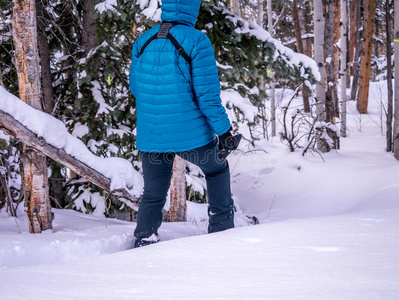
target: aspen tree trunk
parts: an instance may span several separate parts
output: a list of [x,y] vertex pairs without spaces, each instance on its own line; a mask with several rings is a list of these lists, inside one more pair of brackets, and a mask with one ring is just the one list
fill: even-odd
[[364,5],[364,39],[362,45],[362,51],[359,74],[360,74],[359,88],[357,106],[359,113],[363,114],[367,114],[368,99],[369,89],[369,85],[371,69],[371,62],[373,43],[373,32],[375,19],[376,5],[376,0],[365,0]]
[[[13,0],[13,38],[15,49],[15,63],[18,75],[19,91],[19,95],[22,100],[33,107],[42,111],[40,75],[38,58],[37,39],[36,8],[34,0]],[[21,157],[23,172],[23,190],[24,194],[26,211],[29,221],[30,233],[39,233],[43,230],[52,228],[52,216],[49,198],[46,157],[23,144],[23,149]]]
[[399,41],[399,1],[395,0],[394,3],[394,11],[396,12],[394,18],[394,40],[396,40],[394,44],[394,49],[395,71],[395,90],[394,111],[394,127],[393,144],[393,148],[395,158],[399,160]]
[[350,0],[350,23],[349,44],[349,60],[348,65],[349,63],[350,69],[349,67],[350,76],[354,76],[353,69],[353,65],[355,53],[356,35],[357,17],[358,13],[357,15],[358,0]]
[[185,222],[187,219],[187,214],[186,191],[186,181],[185,177],[186,171],[186,164],[185,160],[180,157],[176,155],[175,158],[173,168],[173,173],[171,181],[170,194],[170,206],[169,213],[171,222]]
[[347,98],[346,94],[347,78],[346,79],[347,73],[347,34],[348,30],[347,25],[347,0],[341,0],[341,33],[340,31],[341,37],[340,41],[341,55],[340,77],[341,95],[341,124],[340,133],[341,137],[347,137],[347,130],[346,126],[347,122]]
[[[297,8],[298,13],[298,17],[300,28],[301,35],[303,36],[305,33],[309,33],[306,30],[306,21],[304,11],[305,7],[305,3],[303,1],[299,1],[300,3]],[[302,39],[302,37],[301,38],[302,42],[302,46],[303,52],[301,53],[307,54],[308,52],[308,45],[307,40],[309,39]]]
[[338,85],[339,64],[340,58],[340,49],[338,45],[341,35],[341,28],[340,24],[341,16],[341,0],[333,0],[333,8],[334,22],[333,20],[334,26],[334,38],[333,36],[334,44],[334,67],[335,81],[337,87]]
[[333,11],[334,19],[333,23],[334,29],[334,34],[333,38],[334,42],[334,67],[335,91],[335,100],[336,98],[334,112],[335,110],[335,117],[340,117],[339,112],[338,90],[339,69],[340,55],[340,49],[338,45],[339,44],[341,27],[340,25],[341,13],[341,0],[333,0]]
[[[275,74],[273,70],[270,74],[271,78],[271,85],[270,83],[271,91],[271,136],[274,137],[276,136],[276,107],[275,86]],[[273,30],[272,9],[272,0],[267,0],[267,7],[268,21],[268,25],[267,27],[269,32],[272,37],[273,35]]]
[[[294,27],[295,34],[297,42],[297,52],[300,53],[304,53],[303,40],[302,41],[301,21],[303,22],[304,21],[299,19],[298,6],[298,2],[297,0],[293,0],[293,3],[291,9],[293,19]],[[302,94],[304,107],[304,111],[306,112],[310,112],[310,108],[309,99],[306,86],[302,86]]]
[[317,116],[316,116],[319,121],[324,121],[325,119],[324,104],[325,106],[325,98],[326,76],[324,58],[324,26],[325,24],[323,12],[324,12],[324,6],[321,0],[315,0],[314,3],[314,44],[315,60],[318,66],[321,77],[320,81],[316,85],[316,110]]
[[241,15],[240,10],[240,5],[239,0],[230,0],[230,3],[231,11],[235,14],[239,16]]
[[[304,14],[304,18],[305,32],[308,33],[313,32],[312,23],[313,9],[311,1],[305,1],[304,6],[305,7]],[[305,40],[307,45],[306,48],[307,50],[306,55],[310,57],[314,56],[313,55],[313,39],[309,38]]]
[[264,27],[264,1],[258,1],[258,23],[263,29]]
[[362,25],[361,12],[361,2],[358,2],[356,6],[356,24],[355,45],[355,52],[353,62],[353,76],[352,83],[351,96],[351,100],[355,100],[357,92],[359,80],[359,62],[361,46],[361,29]]
[[392,41],[391,18],[391,8],[390,1],[386,1],[386,36],[387,70],[387,86],[388,90],[387,125],[387,131],[386,135],[387,143],[387,152],[392,152],[392,139],[393,129],[392,125],[393,113],[393,98],[392,75],[392,63],[391,59],[392,49],[391,45]]
[[326,102],[325,106],[326,112],[326,121],[328,122],[332,121],[335,116],[334,105],[335,100],[334,97],[335,82],[335,78],[334,57],[334,47],[333,32],[334,23],[333,4],[332,0],[325,0],[326,5],[325,22],[325,43],[324,50],[326,65],[325,63],[327,81],[326,96]]
[[[333,37],[334,31],[333,32],[334,22],[334,11],[333,0],[325,0],[326,13],[325,14],[325,50],[325,68],[327,81],[327,85],[325,103],[326,117],[324,121],[334,123],[336,115],[337,91],[335,82],[334,53],[334,41]],[[327,128],[327,132],[334,142],[332,149],[338,149],[338,144],[337,133]],[[327,144],[319,150],[327,152],[331,150]]]

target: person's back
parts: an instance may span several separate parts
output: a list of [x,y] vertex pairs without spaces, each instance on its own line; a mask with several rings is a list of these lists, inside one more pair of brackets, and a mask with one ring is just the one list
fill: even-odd
[[[153,152],[161,152],[189,150],[205,145],[214,139],[215,133],[220,135],[229,130],[230,124],[220,99],[220,86],[218,73],[211,44],[207,36],[194,28],[199,10],[200,0],[164,0],[162,6],[162,22],[179,22],[170,29],[170,33],[177,41],[191,59],[191,63],[187,62],[185,58],[177,52],[171,41],[165,38],[152,40],[149,44],[145,46],[146,42],[159,31],[160,25],[154,27],[143,34],[134,44],[130,81],[131,90],[136,98],[137,114],[137,148],[142,151]],[[143,54],[139,55],[144,46]]]
[[[170,183],[175,154],[199,166],[205,175],[209,202],[209,221],[208,232],[216,232],[234,227],[234,216],[233,201],[231,197],[229,167],[226,159],[219,150],[225,151],[229,149],[227,142],[231,136],[229,120],[220,98],[220,85],[217,68],[212,46],[207,36],[194,28],[201,0],[162,0],[162,26],[158,25],[146,32],[134,43],[130,76],[130,84],[131,90],[136,99],[137,127],[136,147],[140,150],[144,179],[144,190],[137,217],[137,226],[134,233],[135,239],[135,248],[159,241],[158,230],[162,222],[162,213]],[[219,143],[215,135],[219,135]]]

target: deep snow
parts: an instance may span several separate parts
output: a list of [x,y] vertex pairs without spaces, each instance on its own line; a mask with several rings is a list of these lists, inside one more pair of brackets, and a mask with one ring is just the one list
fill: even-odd
[[210,235],[206,234],[206,206],[190,203],[188,223],[164,223],[160,229],[161,243],[138,249],[131,249],[135,224],[62,210],[55,210],[54,231],[36,235],[27,234],[27,223],[22,215],[17,221],[23,233],[19,235],[15,220],[4,212],[0,213],[0,299],[153,299],[371,299],[399,299],[399,162],[385,151],[385,131],[380,128],[380,110],[379,99],[384,99],[384,87],[372,82],[371,89],[369,115],[360,117],[355,111],[354,103],[350,103],[349,137],[341,140],[341,150],[323,155],[325,162],[317,155],[308,154],[303,158],[299,152],[291,153],[277,140],[260,143],[268,152],[238,153],[229,157],[232,175],[232,183],[234,198],[242,212],[237,214],[237,225],[243,225],[244,214],[254,214],[259,217],[261,225],[242,227]]

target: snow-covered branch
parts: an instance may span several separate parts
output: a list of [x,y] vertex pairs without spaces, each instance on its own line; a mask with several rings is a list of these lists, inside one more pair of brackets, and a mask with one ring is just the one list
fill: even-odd
[[83,142],[69,133],[63,123],[55,118],[31,107],[5,90],[4,88],[0,87],[0,128],[4,128],[12,135],[27,145],[41,152],[52,159],[69,168],[79,175],[108,192],[118,197],[130,207],[137,210],[138,206],[137,202],[143,188],[142,176],[133,167],[130,162],[121,158],[103,158],[95,155],[87,149]]

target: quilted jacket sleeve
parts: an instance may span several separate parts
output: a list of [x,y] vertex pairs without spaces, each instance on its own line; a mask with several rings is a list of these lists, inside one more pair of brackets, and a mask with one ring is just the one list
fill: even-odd
[[138,53],[139,55],[138,49],[138,45],[137,41],[133,44],[132,53],[131,66],[129,76],[129,82],[130,90],[133,95],[135,95],[135,70],[138,58]]
[[192,61],[192,79],[193,87],[200,110],[206,117],[209,124],[217,135],[221,135],[230,129],[230,122],[226,113],[225,109],[222,105],[220,97],[220,83],[213,49],[210,40],[206,35],[203,34],[199,42],[193,50]]

